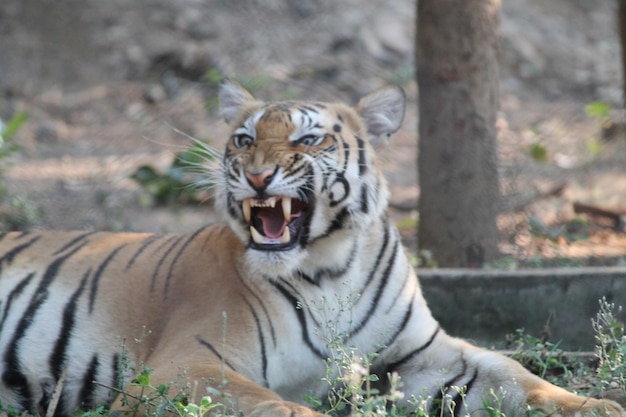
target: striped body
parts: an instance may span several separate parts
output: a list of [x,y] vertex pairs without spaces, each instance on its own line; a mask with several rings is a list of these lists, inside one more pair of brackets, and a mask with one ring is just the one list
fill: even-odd
[[[325,358],[329,356],[327,344],[334,331],[351,335],[345,343],[361,347],[362,352],[380,351],[380,359],[375,363],[402,361],[405,356],[429,341],[438,328],[419,296],[417,281],[405,260],[394,229],[381,223],[381,230],[372,230],[372,234],[385,236],[372,246],[373,236],[356,243],[342,268],[329,276],[309,276],[304,273],[272,278],[248,275],[245,268],[237,269],[235,259],[243,254],[245,248],[227,227],[211,226],[189,235],[161,235],[69,232],[11,233],[3,235],[0,245],[2,273],[0,288],[2,317],[0,339],[2,349],[0,402],[43,413],[62,372],[67,368],[65,391],[58,412],[92,408],[99,404],[108,404],[114,393],[105,387],[123,387],[131,372],[122,381],[119,367],[122,355],[127,354],[135,369],[142,362],[162,373],[166,365],[175,381],[178,369],[192,368],[195,361],[212,360],[294,401],[300,401],[311,389],[324,395]],[[406,327],[421,324],[425,331],[422,337],[410,341],[397,337]],[[389,284],[392,267],[405,277]],[[336,323],[332,329],[324,325],[330,315]],[[222,352],[222,335],[228,344],[228,352]]]
[[327,392],[327,359],[336,356],[337,340],[360,356],[373,357],[372,368],[386,388],[388,374],[399,374],[405,399],[421,396],[434,415],[481,413],[491,389],[502,394],[508,411],[534,407],[551,414],[570,416],[593,411],[605,416],[624,416],[623,410],[613,402],[581,398],[533,376],[513,360],[448,336],[431,316],[395,229],[386,217],[388,189],[376,161],[374,147],[400,127],[404,109],[404,94],[397,88],[382,89],[363,98],[356,107],[318,102],[260,103],[236,83],[226,82],[219,92],[223,115],[233,129],[219,171],[206,173],[206,183],[217,181],[217,205],[226,222],[183,235],[71,232],[7,233],[0,240],[0,403],[35,412],[46,412],[57,387],[63,391],[55,414],[64,415],[102,404],[140,414],[142,409],[127,408],[119,390],[137,396],[142,390],[129,381],[144,365],[154,369],[150,375],[152,386],[179,381],[183,387],[198,382],[202,396],[206,385],[223,389],[225,405],[250,417],[320,416],[302,404],[305,394],[312,392],[322,396]]

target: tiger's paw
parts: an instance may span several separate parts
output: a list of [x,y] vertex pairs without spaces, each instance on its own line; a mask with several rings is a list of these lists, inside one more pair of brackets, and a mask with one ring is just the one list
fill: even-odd
[[615,401],[604,399],[598,399],[587,397],[583,397],[568,393],[556,396],[546,395],[546,391],[537,391],[529,393],[528,404],[532,407],[551,416],[574,417],[594,416],[613,417],[626,417],[626,413],[622,407]]
[[319,413],[309,408],[292,402],[284,401],[264,401],[256,405],[250,413],[245,416],[248,417],[325,417],[325,415]]
[[597,415],[608,417],[626,417],[626,413],[622,407],[616,402],[609,400],[600,400],[592,398],[586,398],[581,405],[576,408],[571,410],[567,415],[577,416],[599,416]]

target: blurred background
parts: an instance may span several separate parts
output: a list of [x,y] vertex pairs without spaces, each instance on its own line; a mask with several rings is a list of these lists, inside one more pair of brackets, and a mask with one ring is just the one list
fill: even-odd
[[[0,117],[4,140],[0,149],[0,223],[3,229],[88,229],[169,232],[192,230],[217,219],[211,207],[211,193],[187,188],[188,175],[177,155],[194,159],[193,137],[221,149],[229,131],[219,117],[215,88],[224,75],[237,79],[259,98],[339,100],[354,103],[367,92],[391,82],[407,90],[408,108],[403,127],[380,153],[392,190],[392,215],[411,250],[416,250],[415,230],[418,225],[417,130],[417,96],[414,55],[416,8],[413,0],[1,0],[0,5]],[[503,207],[498,222],[502,260],[492,267],[604,265],[626,265],[626,233],[623,220],[626,212],[626,140],[623,133],[622,81],[615,0],[504,0],[502,7],[500,50],[500,109],[498,119],[498,161]],[[420,255],[425,266],[429,266],[427,253]]]

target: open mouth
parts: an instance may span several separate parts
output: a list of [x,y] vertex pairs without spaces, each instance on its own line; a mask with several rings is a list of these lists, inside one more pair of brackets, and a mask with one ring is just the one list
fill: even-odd
[[274,196],[264,199],[246,199],[242,201],[242,209],[245,221],[248,223],[251,237],[250,247],[261,250],[287,250],[293,247],[300,239],[303,232],[308,205],[300,200],[282,196]]

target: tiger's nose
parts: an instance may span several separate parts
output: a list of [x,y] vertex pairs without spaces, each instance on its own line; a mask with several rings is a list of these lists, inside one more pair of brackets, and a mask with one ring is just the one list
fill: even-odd
[[260,193],[264,191],[266,187],[270,184],[276,174],[278,167],[272,169],[266,169],[258,172],[252,171],[245,171],[245,176],[248,182],[256,191]]

